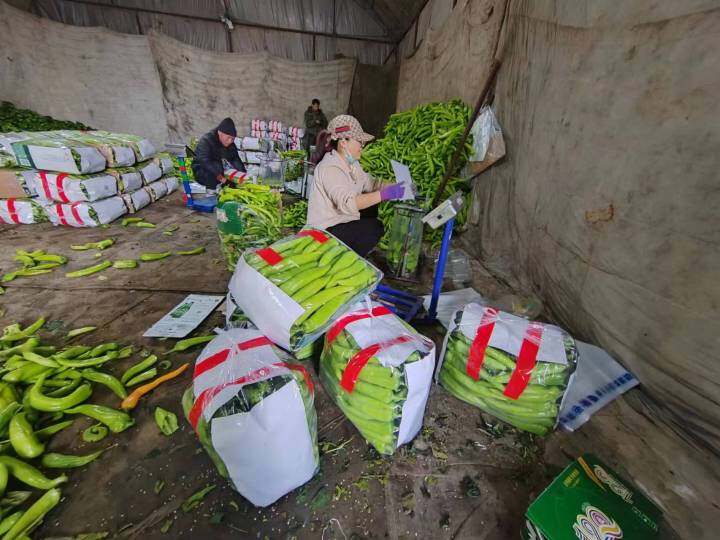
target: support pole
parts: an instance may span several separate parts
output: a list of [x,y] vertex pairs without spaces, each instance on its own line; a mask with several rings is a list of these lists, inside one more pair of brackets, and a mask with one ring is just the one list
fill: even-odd
[[438,261],[435,271],[431,300],[428,311],[428,319],[433,320],[437,318],[437,307],[442,288],[444,277],[446,264],[450,246],[455,218],[451,218],[445,225]]

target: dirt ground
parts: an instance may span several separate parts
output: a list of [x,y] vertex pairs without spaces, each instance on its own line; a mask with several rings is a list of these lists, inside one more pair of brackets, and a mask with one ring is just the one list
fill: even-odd
[[[577,435],[556,434],[543,441],[492,422],[475,408],[458,401],[436,385],[432,388],[421,435],[390,458],[381,458],[365,442],[317,384],[316,400],[322,468],[309,483],[262,510],[251,506],[218,475],[182,415],[180,396],[191,380],[189,372],[144,398],[134,411],[135,427],[97,443],[83,443],[79,434],[90,422],[82,419],[53,439],[51,449],[69,453],[84,453],[114,444],[96,463],[71,472],[61,505],[49,515],[36,537],[70,537],[81,533],[104,532],[119,538],[160,538],[361,539],[379,538],[474,539],[501,540],[519,538],[524,513],[530,501],[581,451],[592,449],[614,466],[623,466],[604,454],[592,431]],[[18,279],[7,284],[5,296],[0,296],[1,326],[17,321],[27,324],[43,314],[48,320],[43,340],[60,345],[67,330],[92,324],[99,327],[82,342],[116,341],[159,353],[171,348],[171,342],[140,337],[144,331],[190,293],[224,294],[230,275],[221,259],[213,215],[194,214],[183,207],[178,193],[141,211],[140,216],[158,225],[156,229],[123,228],[118,221],[107,228],[82,230],[44,225],[10,227],[0,225],[0,267],[4,273],[16,265],[11,261],[15,248],[44,250],[69,256],[69,265],[48,275]],[[97,263],[92,252],[71,252],[69,245],[115,237],[117,243],[103,254],[110,259],[137,258],[141,252],[207,247],[206,254],[193,257],[175,256],[130,270],[113,269],[76,281],[65,277],[64,272]],[[169,438],[160,433],[151,415],[157,405],[177,413],[182,428]],[[508,292],[476,264],[474,287],[490,298]],[[620,405],[613,405],[591,422],[597,431],[608,425],[618,430],[637,431],[631,424],[621,429],[614,418]],[[216,486],[195,509],[185,513],[180,506],[193,493],[208,486]],[[218,310],[195,333],[206,334],[225,320]],[[137,356],[117,362],[110,370],[118,374],[139,360]],[[196,351],[171,356],[174,366],[195,360]],[[99,390],[93,400],[117,407],[115,397]],[[423,328],[436,341],[442,336],[440,328]],[[161,233],[170,224],[180,226],[171,237]]]

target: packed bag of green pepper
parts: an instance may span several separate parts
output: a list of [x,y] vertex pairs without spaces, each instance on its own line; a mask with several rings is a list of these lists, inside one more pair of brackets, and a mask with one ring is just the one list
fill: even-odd
[[203,349],[195,364],[192,386],[187,389],[182,398],[185,415],[221,475],[229,479],[238,492],[256,506],[266,506],[310,480],[320,467],[317,440],[317,418],[314,406],[314,385],[307,370],[255,329],[231,329],[221,333]]
[[483,305],[470,303],[453,315],[445,341],[438,378],[441,385],[456,397],[520,429],[543,436],[556,427],[561,403],[575,369],[578,355],[575,342],[571,336],[556,326],[535,322]]
[[382,273],[366,260],[360,257],[346,245],[326,231],[308,228],[278,241],[266,248],[246,251],[239,260],[228,288],[239,307],[262,332],[276,343],[287,350],[296,351],[319,338],[337,317],[341,315],[355,302],[373,290],[382,277]]
[[320,359],[320,379],[328,394],[371,445],[381,454],[390,455],[401,445],[410,442],[421,428],[435,364],[435,346],[431,340],[420,334],[384,306],[366,300],[358,303],[329,328],[325,337],[324,347]]
[[246,182],[237,187],[223,187],[220,192],[216,209],[217,226],[221,244],[221,250],[226,260],[227,266],[230,271],[234,270],[238,259],[245,250],[265,247],[281,237],[281,194],[267,186],[259,185]]

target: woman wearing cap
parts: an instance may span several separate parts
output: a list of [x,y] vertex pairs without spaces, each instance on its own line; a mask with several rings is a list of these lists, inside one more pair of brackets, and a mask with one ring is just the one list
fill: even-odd
[[314,173],[314,182],[309,199],[307,221],[308,226],[325,229],[345,243],[364,258],[376,246],[383,233],[383,226],[376,216],[363,216],[364,211],[384,201],[403,198],[404,187],[399,184],[384,185],[376,181],[361,168],[359,161],[364,144],[375,138],[364,132],[357,119],[348,115],[341,115],[332,119],[327,129],[318,136],[317,152],[312,159],[318,164]]

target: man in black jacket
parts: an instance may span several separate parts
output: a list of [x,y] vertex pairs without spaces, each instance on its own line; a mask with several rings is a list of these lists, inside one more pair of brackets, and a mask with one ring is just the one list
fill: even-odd
[[196,181],[210,189],[216,189],[218,185],[225,182],[225,170],[229,168],[236,169],[244,173],[246,169],[239,156],[234,140],[237,134],[233,119],[225,118],[215,129],[203,135],[198,142],[192,164],[192,168]]
[[313,99],[310,107],[305,112],[304,118],[305,124],[305,132],[304,143],[306,150],[309,150],[310,146],[315,144],[318,133],[328,127],[328,121],[320,106],[320,102],[317,98]]

